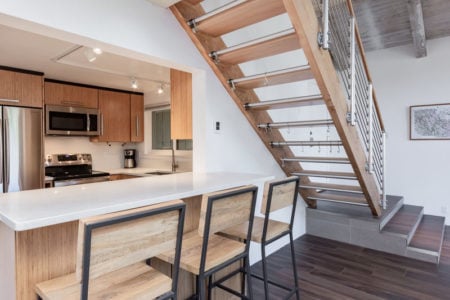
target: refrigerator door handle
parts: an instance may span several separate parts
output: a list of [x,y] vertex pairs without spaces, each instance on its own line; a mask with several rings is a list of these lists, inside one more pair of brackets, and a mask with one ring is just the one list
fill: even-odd
[[[9,187],[10,169],[10,163],[9,159],[10,159],[9,147],[4,147],[4,157],[5,173],[4,188],[5,192],[8,192]],[[9,126],[8,119],[4,119],[4,138],[5,142],[3,143],[8,146],[10,142],[9,137]]]
[[[3,177],[4,179],[3,167],[4,159],[2,149],[4,149],[4,148],[0,140],[0,184],[3,185]],[[3,119],[1,119],[1,123],[0,124],[2,128],[1,129],[0,134],[4,136],[5,132],[4,128],[5,120]],[[4,192],[3,191],[3,187],[0,188],[0,193]],[[0,115],[1,113],[1,107],[0,109]]]

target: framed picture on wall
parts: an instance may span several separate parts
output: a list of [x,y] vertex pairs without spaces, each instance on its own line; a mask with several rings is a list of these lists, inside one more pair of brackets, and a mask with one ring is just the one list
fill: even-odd
[[450,103],[446,104],[438,104],[426,105],[410,106],[410,140],[450,140]]

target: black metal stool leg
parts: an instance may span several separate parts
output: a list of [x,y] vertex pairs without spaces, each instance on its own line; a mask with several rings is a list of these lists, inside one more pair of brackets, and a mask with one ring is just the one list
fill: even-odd
[[290,245],[292,261],[293,273],[294,278],[296,295],[296,299],[299,300],[300,298],[300,293],[298,283],[298,278],[296,266],[295,255],[294,244],[293,239],[293,235],[291,231],[290,233]]
[[262,242],[261,247],[262,261],[263,275],[264,289],[265,295],[265,299],[268,300],[269,298],[269,287],[267,270],[266,261],[265,245]]
[[[246,277],[247,285],[247,299],[253,299],[253,290],[252,285],[251,272],[249,260],[250,259],[246,258],[244,260],[244,274],[243,279]],[[245,280],[243,280],[244,289],[245,289]],[[246,291],[243,291],[243,295],[245,292]]]

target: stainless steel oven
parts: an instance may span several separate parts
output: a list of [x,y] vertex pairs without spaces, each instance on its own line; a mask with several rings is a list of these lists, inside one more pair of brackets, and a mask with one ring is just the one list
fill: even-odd
[[53,178],[53,186],[56,187],[80,184],[108,181],[110,174],[106,172],[92,170],[92,158],[91,154],[53,154],[46,156],[45,167],[45,175]]
[[48,135],[67,135],[90,136],[100,135],[99,113],[98,109],[94,109],[78,107],[71,107],[51,105],[46,105],[45,110],[45,125],[46,123],[45,132]]

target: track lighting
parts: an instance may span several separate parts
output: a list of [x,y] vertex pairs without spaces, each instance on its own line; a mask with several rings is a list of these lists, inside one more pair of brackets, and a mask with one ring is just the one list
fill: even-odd
[[133,77],[131,80],[131,86],[133,89],[137,89],[138,88],[138,84],[137,80]]
[[158,94],[160,95],[164,93],[164,89],[163,84],[161,84],[157,91]]
[[93,48],[92,50],[95,54],[100,55],[103,53],[102,49],[98,48]]
[[88,61],[90,62],[94,62],[97,58],[97,56],[102,54],[103,53],[101,49],[99,48],[91,48],[85,47],[84,54]]

